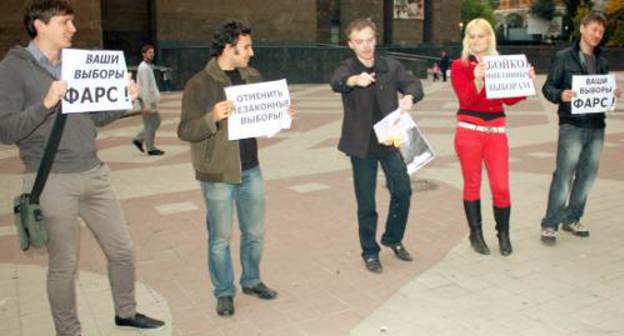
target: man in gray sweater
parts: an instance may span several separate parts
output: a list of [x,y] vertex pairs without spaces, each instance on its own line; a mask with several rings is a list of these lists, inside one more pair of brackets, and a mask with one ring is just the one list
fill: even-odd
[[[108,260],[108,273],[115,306],[115,321],[116,325],[146,329],[162,328],[164,323],[136,312],[134,285],[135,268],[132,244],[123,212],[111,187],[109,169],[97,156],[96,142],[96,127],[107,125],[123,114],[124,110],[107,112],[75,113],[68,116],[50,174],[40,199],[40,204],[49,238],[47,248],[49,259],[47,282],[48,296],[57,336],[81,336],[81,327],[76,309],[75,278],[78,266],[78,244],[79,232],[78,217],[82,218],[96,237]],[[67,88],[67,83],[61,80],[61,49],[70,47],[76,28],[73,22],[73,8],[68,0],[30,0],[27,5],[24,21],[28,34],[33,38],[26,48],[16,47],[10,50],[0,65],[0,141],[5,144],[16,144],[25,167],[24,190],[30,191],[43,156],[45,146]],[[129,92],[135,99],[139,89],[130,81]]]
[[137,136],[133,140],[133,144],[142,152],[147,151],[147,155],[163,155],[165,152],[155,147],[154,143],[156,130],[160,127],[161,121],[157,106],[160,101],[160,95],[153,71],[153,66],[152,64],[155,54],[153,45],[146,45],[142,47],[142,54],[143,60],[138,67],[137,74],[137,82],[140,88],[140,98],[142,102],[142,112],[143,128]]

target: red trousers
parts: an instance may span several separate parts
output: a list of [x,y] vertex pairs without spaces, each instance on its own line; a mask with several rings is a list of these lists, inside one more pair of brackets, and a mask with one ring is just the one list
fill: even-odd
[[465,201],[472,201],[480,199],[481,180],[482,170],[482,162],[484,162],[487,170],[493,199],[493,204],[495,207],[502,208],[510,206],[510,199],[508,169],[508,162],[509,152],[507,135],[504,133],[488,133],[457,127],[455,137],[455,149],[460,162],[463,176],[463,197]]

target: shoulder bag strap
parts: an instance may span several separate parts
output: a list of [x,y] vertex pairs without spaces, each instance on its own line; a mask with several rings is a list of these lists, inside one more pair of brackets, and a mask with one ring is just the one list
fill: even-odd
[[56,109],[56,118],[49,138],[46,145],[45,152],[39,167],[32,191],[31,190],[30,199],[31,203],[39,203],[39,198],[43,190],[52,166],[60,141],[66,121],[67,115],[63,113],[59,103]]

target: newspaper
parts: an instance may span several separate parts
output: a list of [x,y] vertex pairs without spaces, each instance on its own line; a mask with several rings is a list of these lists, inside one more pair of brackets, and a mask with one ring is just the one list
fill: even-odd
[[386,143],[390,140],[394,146],[398,147],[406,164],[408,173],[410,175],[422,168],[435,158],[435,154],[431,145],[417,125],[408,113],[403,113],[398,109],[391,113],[374,125],[374,130],[380,143]]

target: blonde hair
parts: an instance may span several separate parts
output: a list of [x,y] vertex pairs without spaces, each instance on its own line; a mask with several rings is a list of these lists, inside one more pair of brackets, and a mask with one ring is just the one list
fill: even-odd
[[466,25],[465,34],[463,41],[462,59],[467,60],[471,53],[469,41],[470,39],[470,32],[474,29],[480,29],[484,31],[489,38],[488,48],[487,55],[498,55],[498,51],[496,49],[496,36],[492,27],[490,23],[486,20],[482,18],[477,18],[472,20]]
[[377,33],[377,29],[375,23],[369,18],[357,18],[348,25],[345,30],[345,35],[348,41],[349,39],[350,41],[350,36],[352,32],[356,31],[360,31],[366,28],[370,28],[375,34],[376,35]]

